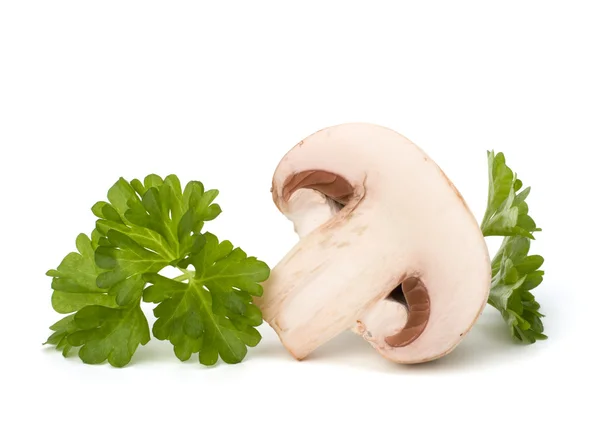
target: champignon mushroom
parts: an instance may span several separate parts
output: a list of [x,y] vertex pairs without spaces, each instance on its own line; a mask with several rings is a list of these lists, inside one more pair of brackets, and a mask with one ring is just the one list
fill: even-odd
[[485,306],[490,286],[491,271],[489,254],[477,222],[458,191],[437,165],[419,148],[403,136],[389,129],[371,124],[345,124],[324,129],[301,141],[284,156],[274,173],[272,193],[275,204],[294,224],[300,240],[273,269],[262,297],[256,300],[266,321],[274,328],[284,345],[295,358],[301,359],[344,330],[351,329],[363,336],[377,351],[390,360],[401,363],[418,363],[436,359],[452,351],[474,324]]

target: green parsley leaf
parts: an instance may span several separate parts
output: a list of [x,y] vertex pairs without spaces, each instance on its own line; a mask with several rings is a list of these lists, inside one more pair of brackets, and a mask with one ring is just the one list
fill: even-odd
[[261,311],[252,303],[252,296],[262,296],[263,289],[258,283],[267,279],[270,270],[267,265],[253,257],[249,257],[239,248],[234,248],[229,241],[219,242],[216,236],[205,232],[206,242],[202,250],[191,254],[178,265],[183,268],[193,264],[195,271],[185,271],[187,283],[178,282],[155,274],[146,274],[145,278],[153,284],[144,291],[144,300],[152,302],[161,302],[154,310],[157,320],[153,328],[153,334],[160,340],[168,339],[174,346],[174,350],[178,358],[185,360],[189,359],[193,353],[199,352],[199,362],[205,365],[213,365],[220,357],[227,363],[238,363],[244,358],[247,352],[246,346],[256,346],[261,339],[260,333],[254,327],[262,323]]
[[103,363],[106,359],[113,366],[122,367],[129,363],[138,346],[146,344],[150,339],[149,327],[145,316],[140,307],[139,302],[126,308],[113,308],[94,305],[85,307],[74,315],[74,320],[77,330],[67,336],[68,343],[73,346],[82,346],[79,352],[79,356],[85,363],[94,364]]
[[46,275],[53,277],[52,284],[52,306],[58,313],[69,313],[77,311],[86,306],[95,304],[108,306],[113,305],[114,298],[108,295],[106,290],[97,286],[96,279],[102,271],[94,262],[94,251],[97,246],[99,235],[94,233],[95,240],[93,243],[86,234],[80,234],[76,240],[77,253],[70,253],[65,257],[56,270],[49,270]]
[[530,191],[530,187],[517,194],[523,184],[506,164],[504,155],[500,153],[488,152],[489,180],[488,206],[481,225],[484,236],[500,235],[505,237],[498,252],[492,260],[492,281],[488,303],[499,311],[508,325],[513,338],[525,344],[548,338],[543,334],[544,328],[541,319],[544,315],[539,312],[540,305],[530,291],[539,286],[543,279],[543,271],[539,270],[544,261],[543,257],[536,255],[528,255],[533,232],[541,231],[528,214],[528,206],[525,201]]
[[51,326],[50,329],[54,331],[49,337],[48,340],[43,344],[48,344],[55,345],[56,350],[62,351],[63,356],[66,358],[73,347],[68,341],[68,336],[77,330],[74,321],[74,313],[63,318]]
[[506,164],[504,154],[499,152],[496,156],[493,151],[488,153],[489,180],[488,201],[487,208],[481,226],[484,236],[522,236],[534,239],[532,232],[541,231],[528,214],[528,207],[525,201],[530,192],[530,187],[517,194],[523,184]]
[[213,190],[205,191],[201,182],[189,182],[183,193],[178,178],[172,174],[163,181],[158,175],[148,175],[143,183],[136,179],[130,183],[121,178],[108,192],[109,203],[99,201],[92,209],[99,218],[95,229],[104,236],[100,239],[100,245],[96,250],[96,264],[107,271],[99,275],[97,282],[99,286],[107,288],[116,295],[118,304],[125,305],[141,297],[144,283],[141,276],[145,273],[156,273],[169,265],[175,265],[188,254],[201,248],[203,239],[200,233],[205,222],[216,218],[221,212],[220,206],[212,203],[219,191]]
[[63,260],[57,269],[48,271],[47,275],[53,277],[52,286],[54,290],[52,298],[53,308],[60,313],[76,312],[60,320],[49,328],[55,332],[46,341],[67,356],[73,347],[81,347],[78,352],[80,358],[86,363],[101,363],[107,359],[112,366],[124,366],[130,361],[138,346],[146,344],[149,340],[149,328],[148,323],[140,307],[140,299],[125,308],[117,308],[116,297],[107,290],[97,285],[97,277],[104,271],[94,263],[95,254],[100,238],[99,233],[93,231],[91,240],[84,234],[78,235],[76,244],[79,253],[69,253]]
[[544,328],[541,319],[542,315],[539,311],[540,306],[530,291],[538,286],[543,280],[543,271],[539,270],[544,260],[540,255],[528,255],[530,240],[522,236],[506,237],[492,262],[492,284],[488,303],[500,311],[503,317],[509,326],[513,338],[525,343],[529,343],[548,338],[543,334]]
[[[262,339],[255,327],[262,323],[262,313],[252,302],[252,297],[262,295],[260,283],[269,277],[269,266],[234,247],[229,241],[219,242],[214,234],[202,233],[204,222],[212,220],[221,213],[220,207],[212,203],[218,194],[216,190],[205,191],[201,182],[190,181],[182,191],[178,177],[171,175],[163,179],[156,175],[149,175],[143,181],[119,179],[107,192],[108,201],[97,202],[91,209],[98,218],[91,240],[83,234],[77,238],[78,253],[70,253],[56,270],[49,270],[48,275],[53,277],[53,307],[60,313],[74,312],[50,327],[54,332],[46,343],[54,345],[66,356],[72,348],[79,347],[79,357],[86,363],[101,363],[106,360],[114,366],[123,366],[129,363],[138,346],[146,344],[150,338],[149,325],[140,306],[142,298],[147,302],[159,303],[154,312],[158,318],[152,331],[157,338],[170,340],[178,357],[182,360],[189,359],[193,353],[199,353],[200,362],[206,365],[214,364],[220,356],[226,363],[238,363],[246,356],[248,346],[254,346]],[[184,274],[172,280],[158,273],[167,266],[178,267]],[[196,271],[187,269],[192,264]]]

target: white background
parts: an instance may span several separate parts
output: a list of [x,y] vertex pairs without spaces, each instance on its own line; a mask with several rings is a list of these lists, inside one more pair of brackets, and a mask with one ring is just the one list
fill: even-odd
[[[455,445],[472,446],[569,444],[588,446],[598,445],[598,286],[597,154],[600,147],[600,16],[593,2],[416,2],[364,3],[298,2],[130,2],[122,1],[5,1],[0,4],[0,234],[1,446],[193,445]],[[221,192],[218,201],[225,212],[207,228],[273,266],[296,241],[291,224],[274,208],[269,191],[272,173],[282,155],[301,139],[319,129],[347,121],[366,121],[392,127],[422,147],[448,173],[479,219],[483,213],[487,191],[486,150],[503,151],[526,185],[532,185],[530,212],[542,229],[531,251],[546,256],[546,279],[536,294],[543,307],[549,340],[525,347],[512,344],[499,314],[487,311],[464,342],[447,358],[420,366],[398,366],[379,357],[363,340],[345,333],[300,363],[290,358],[267,325],[260,327],[265,339],[241,364],[202,368],[194,359],[181,364],[168,343],[151,340],[125,369],[85,365],[41,345],[57,317],[50,305],[50,279],[43,275],[73,249],[76,234],[92,230],[94,218],[89,209],[120,175],[130,179],[151,173],[179,175],[182,181],[196,179]]]

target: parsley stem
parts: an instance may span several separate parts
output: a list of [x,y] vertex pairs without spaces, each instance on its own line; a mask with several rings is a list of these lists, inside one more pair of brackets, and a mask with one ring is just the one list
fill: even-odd
[[188,277],[188,275],[187,274],[183,274],[178,276],[172,279],[175,281],[184,282]]
[[182,273],[182,275],[172,279],[177,281],[184,282],[186,279],[191,281],[194,278],[195,272],[190,270],[178,267],[177,267]]

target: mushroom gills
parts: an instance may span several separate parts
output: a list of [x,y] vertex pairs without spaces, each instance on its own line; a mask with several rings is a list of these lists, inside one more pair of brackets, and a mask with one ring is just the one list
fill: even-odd
[[396,287],[392,292],[388,298],[405,305],[407,309],[408,316],[406,324],[401,330],[395,334],[385,338],[386,343],[393,347],[402,347],[411,343],[419,337],[424,331],[429,319],[430,311],[430,302],[428,294],[424,284],[419,278],[411,277],[402,282],[400,286]]
[[319,170],[310,170],[295,174],[289,178],[283,188],[283,196],[285,200],[289,200],[293,193],[302,188],[310,188],[320,192],[326,197],[337,204],[341,208],[348,202],[353,193],[353,188],[347,180],[340,176],[330,172]]

